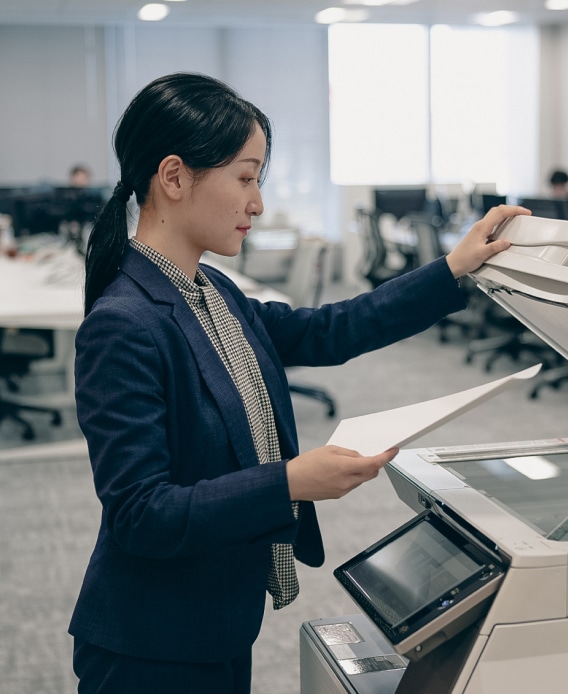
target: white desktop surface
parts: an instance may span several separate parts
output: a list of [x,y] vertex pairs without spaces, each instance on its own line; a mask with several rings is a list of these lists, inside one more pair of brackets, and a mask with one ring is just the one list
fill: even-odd
[[[49,328],[59,330],[77,330],[83,316],[83,262],[70,248],[61,250],[51,257],[46,257],[42,260],[10,258],[0,255],[0,326],[7,327]],[[207,258],[207,264],[213,265],[229,277],[247,296],[263,301],[281,301],[289,303],[290,299],[285,294]]]
[[82,297],[82,271],[80,259],[76,263],[65,253],[58,266],[53,260],[37,261],[0,257],[0,324],[4,327],[20,327],[76,330],[80,323],[83,315]]

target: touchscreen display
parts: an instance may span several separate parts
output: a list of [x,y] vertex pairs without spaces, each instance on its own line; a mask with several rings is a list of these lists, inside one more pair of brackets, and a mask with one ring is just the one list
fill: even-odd
[[430,522],[419,523],[349,568],[347,574],[386,622],[393,628],[408,619],[413,613],[448,594],[453,588],[478,573],[483,566],[465,553],[447,537],[436,529]]

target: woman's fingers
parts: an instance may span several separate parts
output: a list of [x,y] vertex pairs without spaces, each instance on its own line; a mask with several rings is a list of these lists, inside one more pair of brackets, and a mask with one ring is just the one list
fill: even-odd
[[500,205],[493,208],[480,220],[476,222],[459,244],[448,254],[447,259],[448,265],[455,278],[461,277],[475,270],[491,256],[506,249],[511,245],[507,239],[499,239],[491,242],[491,235],[497,226],[507,219],[520,215],[531,215],[530,211],[524,207],[512,205]]
[[287,463],[287,472],[290,495],[292,500],[310,500],[314,501],[341,497],[364,482],[376,477],[381,469],[397,455],[399,449],[393,448],[374,456],[362,456],[356,451],[335,446],[324,446],[300,455]]

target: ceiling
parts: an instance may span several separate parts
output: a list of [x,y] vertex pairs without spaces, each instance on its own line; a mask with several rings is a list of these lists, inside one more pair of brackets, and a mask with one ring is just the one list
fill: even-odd
[[[161,23],[172,25],[194,25],[205,24],[219,26],[313,22],[315,13],[331,6],[363,8],[364,0],[358,5],[355,0],[189,0],[183,1],[164,0],[171,8],[169,16]],[[557,24],[568,24],[568,10],[552,11],[544,9],[544,0],[397,0],[402,4],[379,7],[368,7],[370,14],[369,21],[380,22],[465,24],[472,22],[472,16],[477,13],[499,10],[512,10],[518,12],[520,23]],[[0,24],[97,24],[137,22],[136,12],[147,0],[0,0]]]

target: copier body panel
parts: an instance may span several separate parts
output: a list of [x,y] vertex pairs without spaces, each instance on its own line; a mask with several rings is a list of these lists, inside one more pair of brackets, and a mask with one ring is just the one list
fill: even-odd
[[[333,572],[361,610],[361,630],[368,634],[377,653],[360,658],[355,649],[329,648],[315,622],[303,624],[301,635],[302,694],[320,694],[313,682],[327,680],[321,694],[368,694],[499,694],[503,692],[563,694],[568,691],[568,438],[553,439],[403,450],[385,469],[400,499],[414,511],[417,517],[357,555]],[[482,290],[568,359],[568,222],[519,216],[502,224],[494,234],[511,240],[511,248],[492,257],[471,277]],[[311,690],[303,685],[317,660],[306,656],[318,652],[318,667],[325,663],[327,678],[311,677]],[[341,633],[344,624],[356,625],[353,617],[326,619]],[[389,672],[389,678],[380,676],[383,665]],[[404,659],[404,670],[394,656]]]

